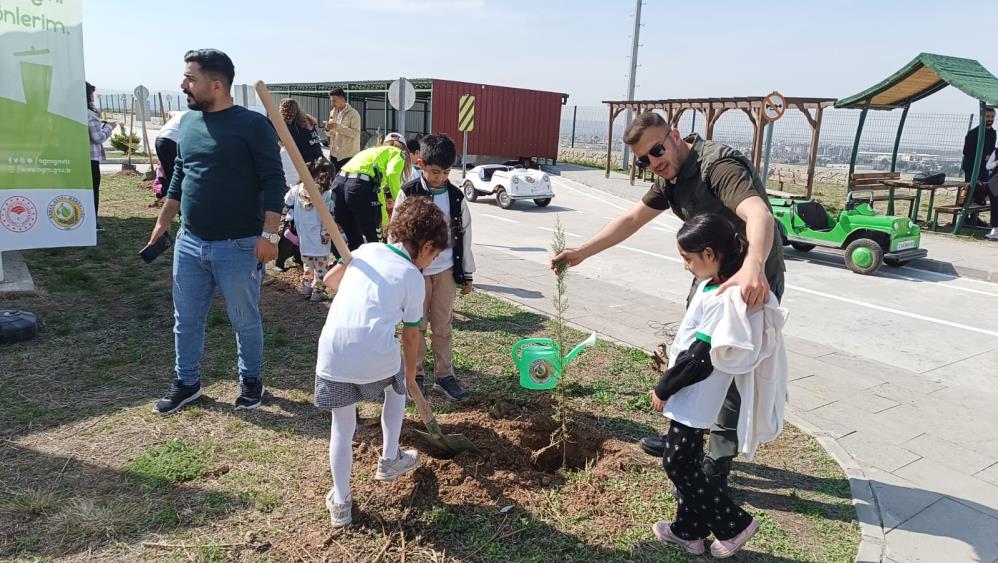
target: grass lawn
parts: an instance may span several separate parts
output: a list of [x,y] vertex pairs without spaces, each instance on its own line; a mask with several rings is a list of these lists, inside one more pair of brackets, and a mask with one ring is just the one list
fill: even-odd
[[[444,431],[466,433],[483,451],[447,459],[436,457],[415,431],[421,428],[411,408],[403,431],[403,446],[420,448],[421,467],[408,477],[383,485],[372,480],[380,450],[379,404],[363,404],[354,447],[354,526],[333,532],[322,500],[330,485],[327,456],[329,415],[311,406],[316,343],[328,306],[304,301],[293,291],[296,269],[266,284],[263,295],[267,397],[261,410],[236,413],[231,407],[237,393],[234,339],[220,299],[209,313],[203,373],[204,398],[171,417],[159,417],[150,408],[166,389],[174,367],[169,257],[145,266],[136,255],[148,237],[157,210],[136,176],[106,176],[102,188],[101,220],[106,229],[95,248],[37,250],[24,253],[39,290],[30,296],[0,296],[0,308],[23,308],[39,314],[46,324],[37,339],[0,349],[0,559],[223,561],[685,561],[691,558],[656,541],[649,529],[654,520],[674,517],[676,506],[660,462],[641,453],[635,439],[663,428],[666,421],[650,412],[647,391],[658,378],[644,353],[603,342],[572,365],[569,386],[575,418],[568,470],[549,462],[532,462],[530,454],[547,444],[552,407],[550,395],[520,388],[508,352],[512,343],[523,336],[551,334],[549,320],[478,292],[459,300],[455,317],[455,366],[473,396],[457,405],[433,401]],[[751,561],[852,561],[860,537],[846,479],[814,440],[790,426],[778,441],[763,448],[753,463],[737,462],[732,480],[735,497],[762,522],[762,529],[739,558]]]

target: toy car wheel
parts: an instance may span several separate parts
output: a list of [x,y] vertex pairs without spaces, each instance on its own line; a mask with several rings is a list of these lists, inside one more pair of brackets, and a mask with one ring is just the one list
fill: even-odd
[[478,193],[473,184],[470,180],[464,183],[463,188],[464,194],[467,201],[471,202],[475,202],[478,198]]
[[0,344],[5,343],[14,343],[28,340],[34,337],[38,334],[39,326],[39,322],[37,318],[33,313],[17,310],[0,310]]
[[911,260],[902,260],[894,258],[888,258],[884,257],[884,263],[888,266],[898,268],[903,266]]
[[550,204],[552,200],[552,198],[539,198],[533,200],[536,205],[540,207],[544,207]]
[[500,207],[504,209],[509,209],[514,205],[514,201],[509,195],[503,187],[497,188],[495,193],[497,202]]
[[789,242],[790,246],[796,250],[800,252],[807,252],[814,249],[816,245],[807,243],[793,242]]
[[883,261],[883,250],[878,243],[870,239],[865,238],[861,238],[854,241],[847,246],[845,252],[845,262],[847,267],[855,273],[864,274],[871,274],[877,270],[881,265]]

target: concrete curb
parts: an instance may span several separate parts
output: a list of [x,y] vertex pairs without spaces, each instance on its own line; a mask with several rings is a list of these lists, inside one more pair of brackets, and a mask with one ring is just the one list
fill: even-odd
[[931,272],[995,283],[998,283],[998,272],[969,267],[931,259],[927,258],[912,260],[906,266],[917,269]]
[[785,417],[788,422],[815,438],[825,450],[841,468],[849,480],[852,503],[856,511],[860,527],[861,539],[855,559],[856,563],[879,563],[884,560],[886,542],[882,524],[883,520],[880,507],[869,480],[856,460],[833,438],[826,432],[819,429],[804,421],[789,409]]
[[[849,480],[852,503],[856,512],[860,527],[861,538],[855,559],[856,563],[881,563],[884,559],[886,542],[882,525],[883,520],[880,507],[869,481],[858,462],[827,433],[800,419],[791,409],[786,412],[786,420],[807,434],[815,438],[832,459],[838,464]],[[527,310],[551,320],[551,315],[541,310],[496,293],[482,290],[476,290],[522,309]],[[649,354],[654,352],[598,332],[600,338],[627,347],[637,349]],[[583,332],[591,332],[591,329],[574,322],[566,321],[567,326]]]
[[17,294],[34,292],[36,288],[27,265],[20,252],[14,251],[4,251],[3,256],[4,279],[0,284],[0,294]]
[[[998,283],[998,272],[996,272],[963,266],[957,266],[950,263],[925,258],[913,260],[902,267],[940,274],[994,283]],[[844,266],[844,260],[841,254],[831,249],[829,252],[811,251],[795,254],[803,259],[825,262]],[[890,272],[897,269],[885,265],[878,271]]]

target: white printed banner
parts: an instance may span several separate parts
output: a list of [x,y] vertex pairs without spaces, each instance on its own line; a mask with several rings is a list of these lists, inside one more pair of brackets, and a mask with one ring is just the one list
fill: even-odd
[[96,240],[84,72],[81,0],[3,0],[0,4],[0,157],[0,250],[95,245]]

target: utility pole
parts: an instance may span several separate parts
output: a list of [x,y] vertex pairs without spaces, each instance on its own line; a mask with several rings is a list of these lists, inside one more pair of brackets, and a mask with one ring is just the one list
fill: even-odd
[[[637,64],[637,59],[639,44],[639,38],[642,0],[636,0],[633,34],[632,35],[632,46],[629,69],[628,80],[627,95],[626,100],[631,101],[634,99]],[[629,170],[629,151],[627,145],[623,144],[622,167]],[[630,124],[633,117],[632,112],[629,108],[625,114],[625,130]]]

